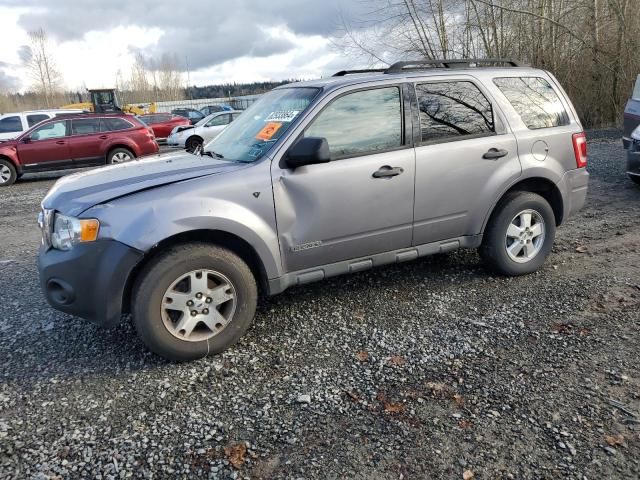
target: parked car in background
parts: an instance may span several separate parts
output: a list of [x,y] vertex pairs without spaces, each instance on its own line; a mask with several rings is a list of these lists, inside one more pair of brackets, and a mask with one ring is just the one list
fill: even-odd
[[171,111],[171,114],[181,116],[188,119],[193,126],[200,121],[206,116],[198,110],[190,108],[179,108]]
[[38,110],[10,113],[0,115],[0,141],[3,140],[15,138],[38,123],[62,114],[68,114],[81,113],[84,111],[77,109],[51,109],[49,110]]
[[223,111],[209,115],[192,127],[176,127],[172,132],[167,139],[167,145],[177,147],[182,147],[191,152],[194,151],[215,138],[232,122],[243,112],[237,111]]
[[157,113],[153,114],[141,115],[136,117],[153,130],[156,140],[160,143],[164,143],[174,128],[178,126],[186,126],[191,125],[190,121],[185,117],[168,113]]
[[216,105],[212,105],[206,106],[200,109],[201,112],[205,115],[209,115],[213,113],[221,112],[226,111],[231,111],[235,110],[230,106],[225,104],[220,104]]
[[171,360],[189,360],[222,352],[237,341],[251,326],[260,292],[277,294],[292,286],[462,248],[477,248],[488,267],[500,274],[514,276],[539,271],[552,251],[556,228],[584,206],[588,183],[586,137],[574,107],[554,76],[543,70],[519,66],[511,60],[473,60],[400,61],[382,72],[342,71],[332,77],[282,86],[266,94],[205,147],[202,155],[179,154],[80,175],[56,184],[43,200],[39,223],[43,239],[38,262],[41,285],[49,303],[59,310],[112,327],[131,312],[136,332],[151,350]]
[[150,128],[145,125],[134,116],[122,114],[75,114],[43,121],[22,134],[18,138],[0,143],[0,186],[12,185],[22,174],[30,172],[120,163],[158,152],[159,147]]
[[629,148],[631,141],[631,134],[640,124],[640,75],[638,75],[630,98],[625,106],[623,122],[623,142],[624,148]]

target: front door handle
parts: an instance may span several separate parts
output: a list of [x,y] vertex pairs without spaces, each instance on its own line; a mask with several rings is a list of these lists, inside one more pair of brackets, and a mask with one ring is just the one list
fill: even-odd
[[404,170],[400,167],[393,167],[386,165],[381,167],[375,172],[371,175],[375,178],[383,178],[396,176],[401,174]]
[[101,135],[97,138],[104,139],[102,140],[107,139],[109,138],[108,135]]
[[57,143],[56,144],[60,145],[64,145],[66,142],[63,140],[59,140],[55,142]]
[[495,160],[503,157],[507,155],[509,151],[502,149],[491,148],[484,154],[482,158],[485,159]]

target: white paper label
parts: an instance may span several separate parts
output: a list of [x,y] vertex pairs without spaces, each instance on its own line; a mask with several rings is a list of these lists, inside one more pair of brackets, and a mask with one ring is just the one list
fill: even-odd
[[301,111],[290,110],[292,111],[278,111],[270,113],[266,118],[264,122],[291,122]]

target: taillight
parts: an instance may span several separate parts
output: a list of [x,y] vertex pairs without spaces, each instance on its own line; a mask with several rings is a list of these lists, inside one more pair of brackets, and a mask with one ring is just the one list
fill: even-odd
[[577,168],[583,168],[587,166],[587,145],[586,136],[584,132],[573,134],[572,141],[573,139],[573,145]]

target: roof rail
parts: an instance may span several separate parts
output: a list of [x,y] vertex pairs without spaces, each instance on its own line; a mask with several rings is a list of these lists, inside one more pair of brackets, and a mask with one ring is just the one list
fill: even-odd
[[468,59],[426,59],[407,61],[402,61],[394,63],[383,72],[386,74],[400,73],[408,67],[414,67],[411,69],[417,69],[423,66],[432,66],[438,68],[459,68],[478,67],[482,64],[490,64],[484,66],[497,66],[501,64],[504,66],[517,67],[524,66],[515,60],[509,59],[494,58],[480,59],[470,58]]
[[344,76],[351,74],[368,73],[379,73],[381,72],[386,73],[386,69],[382,68],[383,69],[367,69],[347,70],[343,70],[339,71],[332,75],[333,77],[337,77]]

